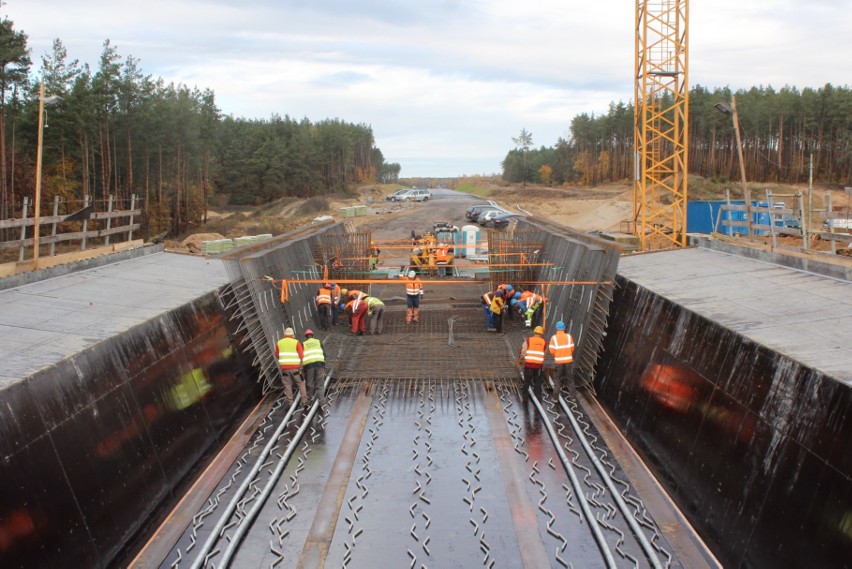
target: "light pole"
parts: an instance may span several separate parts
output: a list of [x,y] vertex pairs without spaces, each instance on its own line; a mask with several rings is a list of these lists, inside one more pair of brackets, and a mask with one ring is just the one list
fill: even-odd
[[735,98],[733,94],[732,95],[730,104],[721,102],[714,105],[715,108],[724,114],[731,115],[735,132],[743,192],[745,202],[747,221],[747,225],[749,240],[753,239],[750,192],[747,186],[742,144]]
[[42,80],[40,84],[39,97],[39,108],[37,148],[36,173],[34,209],[33,259],[33,269],[38,269],[39,253],[40,216],[42,155],[44,119],[44,106],[54,104],[62,101],[61,97],[53,96],[45,98],[44,93],[44,81]]

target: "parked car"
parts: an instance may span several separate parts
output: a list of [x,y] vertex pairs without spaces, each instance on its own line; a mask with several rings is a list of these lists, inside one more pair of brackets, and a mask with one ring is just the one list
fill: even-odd
[[489,225],[495,228],[499,229],[507,227],[512,219],[519,219],[523,217],[522,215],[509,212],[498,215],[492,218],[484,225],[487,226]]
[[432,196],[430,190],[422,189],[409,189],[398,197],[398,201],[411,201],[424,202],[429,200]]
[[480,225],[485,225],[492,219],[506,212],[496,209],[491,210],[486,210],[479,213],[476,220]]
[[474,219],[473,215],[475,211],[483,210],[496,209],[492,204],[479,204],[468,207],[465,214],[466,219],[470,220]]
[[478,222],[481,216],[487,212],[497,212],[501,213],[504,211],[493,206],[489,209],[477,210],[471,213],[471,221],[475,221]]
[[409,189],[401,189],[392,193],[385,197],[386,201],[394,202],[399,201],[401,196],[409,191]]

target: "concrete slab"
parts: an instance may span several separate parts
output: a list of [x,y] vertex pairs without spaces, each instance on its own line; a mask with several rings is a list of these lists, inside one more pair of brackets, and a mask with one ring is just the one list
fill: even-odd
[[617,273],[655,292],[696,313],[714,320],[756,342],[790,357],[805,365],[819,370],[852,386],[852,351],[847,343],[852,336],[852,283],[842,280],[703,248],[693,248],[622,257]]
[[161,252],[63,275],[5,290],[0,290],[0,377],[5,380],[22,379],[41,369],[73,355],[103,340],[180,306],[224,285],[228,280],[224,265],[218,260]]

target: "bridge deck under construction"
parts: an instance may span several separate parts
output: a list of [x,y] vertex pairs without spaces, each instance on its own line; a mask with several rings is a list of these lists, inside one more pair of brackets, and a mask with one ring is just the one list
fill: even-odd
[[[423,301],[419,324],[405,324],[404,302],[394,297],[398,285],[372,291],[387,301],[382,335],[353,336],[344,323],[322,334],[332,371],[326,404],[291,413],[278,392],[270,393],[258,409],[245,445],[234,443],[224,448],[234,459],[225,476],[200,479],[194,491],[203,495],[203,505],[194,512],[180,505],[137,560],[138,566],[185,567],[205,566],[266,567],[596,567],[680,567],[713,566],[682,528],[665,536],[660,526],[670,529],[676,515],[665,505],[665,523],[655,522],[652,511],[606,445],[581,402],[544,391],[537,397],[522,393],[513,359],[525,332],[521,318],[507,323],[505,334],[487,333],[476,286],[462,286]],[[642,470],[633,465],[625,470],[637,473]],[[659,495],[649,501],[659,508]]]

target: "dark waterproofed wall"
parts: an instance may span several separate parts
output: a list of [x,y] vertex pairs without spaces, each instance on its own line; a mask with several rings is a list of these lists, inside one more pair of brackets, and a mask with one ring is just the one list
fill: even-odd
[[639,448],[665,486],[726,567],[852,567],[852,389],[845,384],[772,351],[619,277],[601,364],[595,383],[601,401],[620,425],[625,435]]
[[0,567],[104,567],[110,564],[156,509],[167,500],[195,464],[259,396],[260,389],[250,369],[250,362],[235,349],[234,330],[215,291],[169,313],[148,321],[0,391]]

